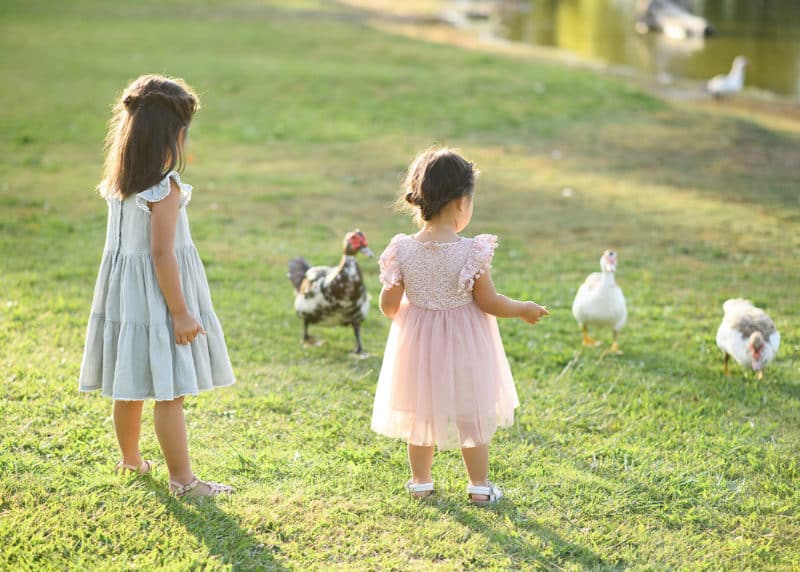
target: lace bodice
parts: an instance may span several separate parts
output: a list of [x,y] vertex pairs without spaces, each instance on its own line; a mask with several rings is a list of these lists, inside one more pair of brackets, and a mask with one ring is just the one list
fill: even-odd
[[432,242],[423,243],[408,235],[397,234],[380,257],[380,279],[385,290],[402,283],[405,288],[405,295],[412,304],[429,309],[441,310],[458,307],[473,302],[472,291],[475,279],[490,268],[494,250],[497,246],[497,236],[485,234],[448,243]]

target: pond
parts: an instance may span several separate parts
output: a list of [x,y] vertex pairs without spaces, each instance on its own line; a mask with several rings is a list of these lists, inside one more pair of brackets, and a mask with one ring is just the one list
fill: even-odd
[[674,76],[701,80],[729,71],[733,59],[738,55],[745,55],[749,62],[746,72],[746,86],[800,99],[800,0],[697,0],[693,2],[694,13],[707,19],[716,32],[710,37],[673,38],[660,33],[639,34],[635,28],[638,0],[514,0],[500,3],[499,19],[493,19],[495,33],[510,40],[565,49],[578,55],[614,64],[632,67],[665,80]]

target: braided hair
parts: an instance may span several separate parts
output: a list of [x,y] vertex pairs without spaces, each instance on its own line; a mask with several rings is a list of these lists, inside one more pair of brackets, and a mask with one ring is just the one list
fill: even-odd
[[409,167],[403,186],[403,194],[399,202],[401,206],[409,206],[414,213],[418,223],[431,220],[449,203],[464,196],[472,196],[475,182],[478,172],[471,163],[454,151],[447,148],[431,147],[418,155]]
[[175,169],[182,171],[184,163],[183,148],[179,140],[183,131],[184,135],[195,113],[200,107],[199,98],[182,79],[173,79],[158,75],[144,75],[133,81],[124,91],[115,105],[106,138],[104,179],[100,187],[105,195],[123,198],[142,191],[158,183],[166,174]]

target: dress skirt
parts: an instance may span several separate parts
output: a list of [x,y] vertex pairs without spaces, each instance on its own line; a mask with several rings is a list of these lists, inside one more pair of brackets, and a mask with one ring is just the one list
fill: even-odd
[[513,425],[514,411],[519,402],[495,317],[480,310],[474,301],[454,308],[439,310],[423,308],[410,303],[404,298],[390,330],[376,392],[371,429],[386,436],[400,438],[413,445],[436,446],[440,449],[467,448],[489,443],[497,428]]

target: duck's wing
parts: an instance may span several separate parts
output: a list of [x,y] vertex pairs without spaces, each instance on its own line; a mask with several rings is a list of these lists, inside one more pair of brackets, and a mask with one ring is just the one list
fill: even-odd
[[584,291],[590,291],[596,289],[602,283],[603,275],[602,273],[591,273],[585,280],[583,284],[579,287],[579,292]]
[[311,293],[315,294],[324,293],[324,286],[326,278],[331,270],[331,267],[321,266],[315,266],[310,268],[306,271],[302,282],[298,291],[299,294],[308,296]]
[[724,75],[717,75],[710,79],[707,83],[706,87],[708,92],[717,94],[727,91],[727,80],[728,76]]
[[769,340],[773,333],[778,332],[773,321],[768,314],[759,308],[752,306],[739,305],[735,307],[733,312],[726,313],[725,322],[732,328],[740,332],[744,338],[749,338],[753,333],[757,331],[761,333],[765,340]]

